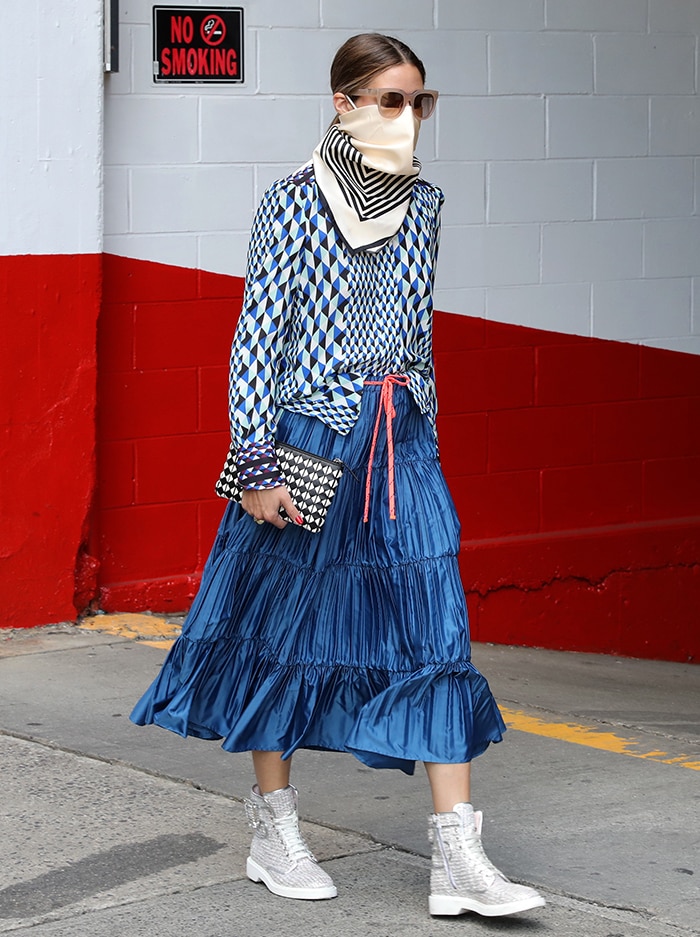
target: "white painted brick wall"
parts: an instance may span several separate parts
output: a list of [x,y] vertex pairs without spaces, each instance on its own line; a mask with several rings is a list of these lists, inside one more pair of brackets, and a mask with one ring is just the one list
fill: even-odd
[[490,62],[489,89],[492,94],[503,95],[562,93],[589,93],[593,91],[594,68],[594,45],[590,34],[562,33],[495,33],[489,37]]
[[279,162],[281,156],[298,165],[308,159],[321,134],[321,125],[318,103],[310,99],[277,97],[261,98],[204,98],[201,103],[201,160],[205,163],[252,163]]
[[644,231],[642,223],[629,221],[592,222],[549,224],[544,225],[542,248],[542,277],[544,282],[592,282],[616,279],[636,279],[642,277]]
[[251,166],[239,166],[217,165],[192,168],[134,167],[131,171],[131,228],[136,233],[158,233],[162,231],[191,234],[208,231],[222,231],[245,228],[249,223],[253,206],[253,171]]
[[452,162],[440,161],[431,165],[430,179],[450,194],[443,207],[442,224],[454,226],[469,224],[483,224],[486,219],[486,194],[485,173],[487,164],[483,162]]
[[117,234],[129,231],[130,227],[129,212],[129,169],[125,167],[107,167],[104,172],[104,235]]
[[593,33],[609,31],[624,33],[639,31],[646,32],[648,19],[648,0],[578,0],[547,0],[546,11],[546,28],[557,30],[572,30]]
[[[477,288],[486,282],[496,285],[507,285],[517,283],[539,283],[539,225],[485,225],[443,229],[447,234],[454,233],[456,237],[445,237],[442,244],[440,287],[448,289]],[[509,262],[503,262],[505,257],[509,258]]]
[[252,0],[246,4],[246,83],[242,86],[154,86],[152,79],[151,2],[122,0],[122,73],[107,78],[105,204],[107,249],[129,255],[241,275],[252,211],[266,186],[306,160],[332,116],[326,77],[334,51],[350,34],[365,30],[387,31],[404,39],[424,58],[429,84],[442,92],[436,119],[423,127],[418,151],[427,177],[444,187],[443,241],[436,294],[438,308],[529,326],[658,345],[700,353],[700,99],[698,95],[700,0],[294,0]]
[[696,34],[700,32],[700,4],[691,0],[650,0],[650,27],[652,31],[664,31]]
[[401,30],[412,29],[432,30],[433,26],[433,3],[428,0],[415,0],[411,3],[404,0],[331,0],[321,0],[321,9],[322,25],[329,28],[346,28],[352,32],[371,31],[385,31],[395,35],[399,26]]
[[487,94],[488,88],[488,68],[487,55],[488,35],[482,32],[448,31],[436,30],[432,32],[402,32],[402,39],[412,47],[420,50],[420,57],[427,67],[427,87],[440,90],[445,94],[462,96]]
[[465,29],[491,31],[506,30],[541,30],[545,25],[545,0],[455,0],[438,0],[436,7],[436,25],[441,30]]
[[[260,31],[257,38],[258,58],[258,72],[257,87],[262,94],[314,95],[328,84],[328,66],[338,45],[338,37],[334,31],[277,28]],[[303,63],[303,67],[289,67],[285,69],[284,82],[280,83],[280,67],[292,62]]]
[[695,155],[700,153],[700,96],[688,96],[652,97],[650,103],[650,155]]
[[[593,300],[592,304],[593,326],[596,334],[605,338],[623,340],[627,338],[631,329],[636,330],[642,338],[651,339],[663,338],[670,326],[676,334],[689,333],[691,328],[691,278],[659,279],[600,282],[593,285]],[[658,314],[660,309],[665,310],[663,318]]]
[[489,164],[488,207],[488,221],[492,223],[533,222],[588,220],[593,218],[593,160],[556,160],[552,159],[511,162],[493,162]]
[[102,205],[101,182],[102,144],[102,51],[101,0],[85,0],[77,5],[37,0],[24,0],[20,3],[2,3],[0,15],[0,254],[90,253],[102,250]]
[[697,275],[699,267],[700,218],[696,218],[655,221],[650,221],[646,224],[644,252],[644,269],[646,277],[684,277]]
[[692,94],[695,90],[695,58],[697,37],[688,35],[606,35],[596,36],[596,54],[595,87],[598,94]]
[[196,162],[198,157],[199,114],[199,103],[195,97],[176,98],[170,97],[116,95],[110,98],[105,121],[105,146],[110,166],[122,165],[127,166],[145,164],[165,165],[185,165]]
[[596,219],[633,218],[670,218],[688,216],[694,214],[694,183],[695,167],[692,158],[649,158],[645,159],[597,160],[596,201]]
[[649,122],[649,103],[644,97],[604,96],[552,96],[547,99],[548,137],[547,155],[552,158],[571,157],[646,156],[648,152]]
[[545,157],[545,110],[543,98],[535,97],[445,97],[439,106],[438,125],[438,159],[453,160],[480,160],[533,159]]
[[503,322],[578,334],[589,334],[591,324],[591,287],[589,283],[548,283],[529,286],[521,286],[504,288],[490,287],[486,290],[486,307],[488,318]]

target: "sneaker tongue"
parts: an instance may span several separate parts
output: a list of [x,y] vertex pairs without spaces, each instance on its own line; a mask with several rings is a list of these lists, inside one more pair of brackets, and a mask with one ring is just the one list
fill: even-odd
[[453,812],[457,814],[464,822],[474,824],[475,811],[470,803],[457,803],[453,808]]

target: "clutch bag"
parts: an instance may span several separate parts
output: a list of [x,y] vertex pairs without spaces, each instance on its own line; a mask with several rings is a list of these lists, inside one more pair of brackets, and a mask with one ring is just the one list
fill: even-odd
[[[330,460],[282,442],[275,442],[275,449],[278,462],[291,498],[304,520],[303,528],[315,533],[321,530],[345,466],[340,459]],[[240,503],[243,490],[238,483],[238,470],[236,454],[232,447],[229,451],[225,464],[215,488],[217,495]],[[280,516],[288,523],[293,521],[281,507]]]

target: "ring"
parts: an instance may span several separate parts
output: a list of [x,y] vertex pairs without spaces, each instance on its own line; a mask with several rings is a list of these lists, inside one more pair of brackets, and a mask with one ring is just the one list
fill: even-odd
[[256,524],[260,525],[265,523],[264,519],[258,519],[256,518],[254,519]]

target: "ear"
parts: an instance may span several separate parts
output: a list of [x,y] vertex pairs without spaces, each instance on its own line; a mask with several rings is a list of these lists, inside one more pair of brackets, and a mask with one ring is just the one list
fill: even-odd
[[341,114],[347,113],[353,109],[347,99],[345,94],[341,92],[336,92],[333,96],[333,103],[336,113]]

